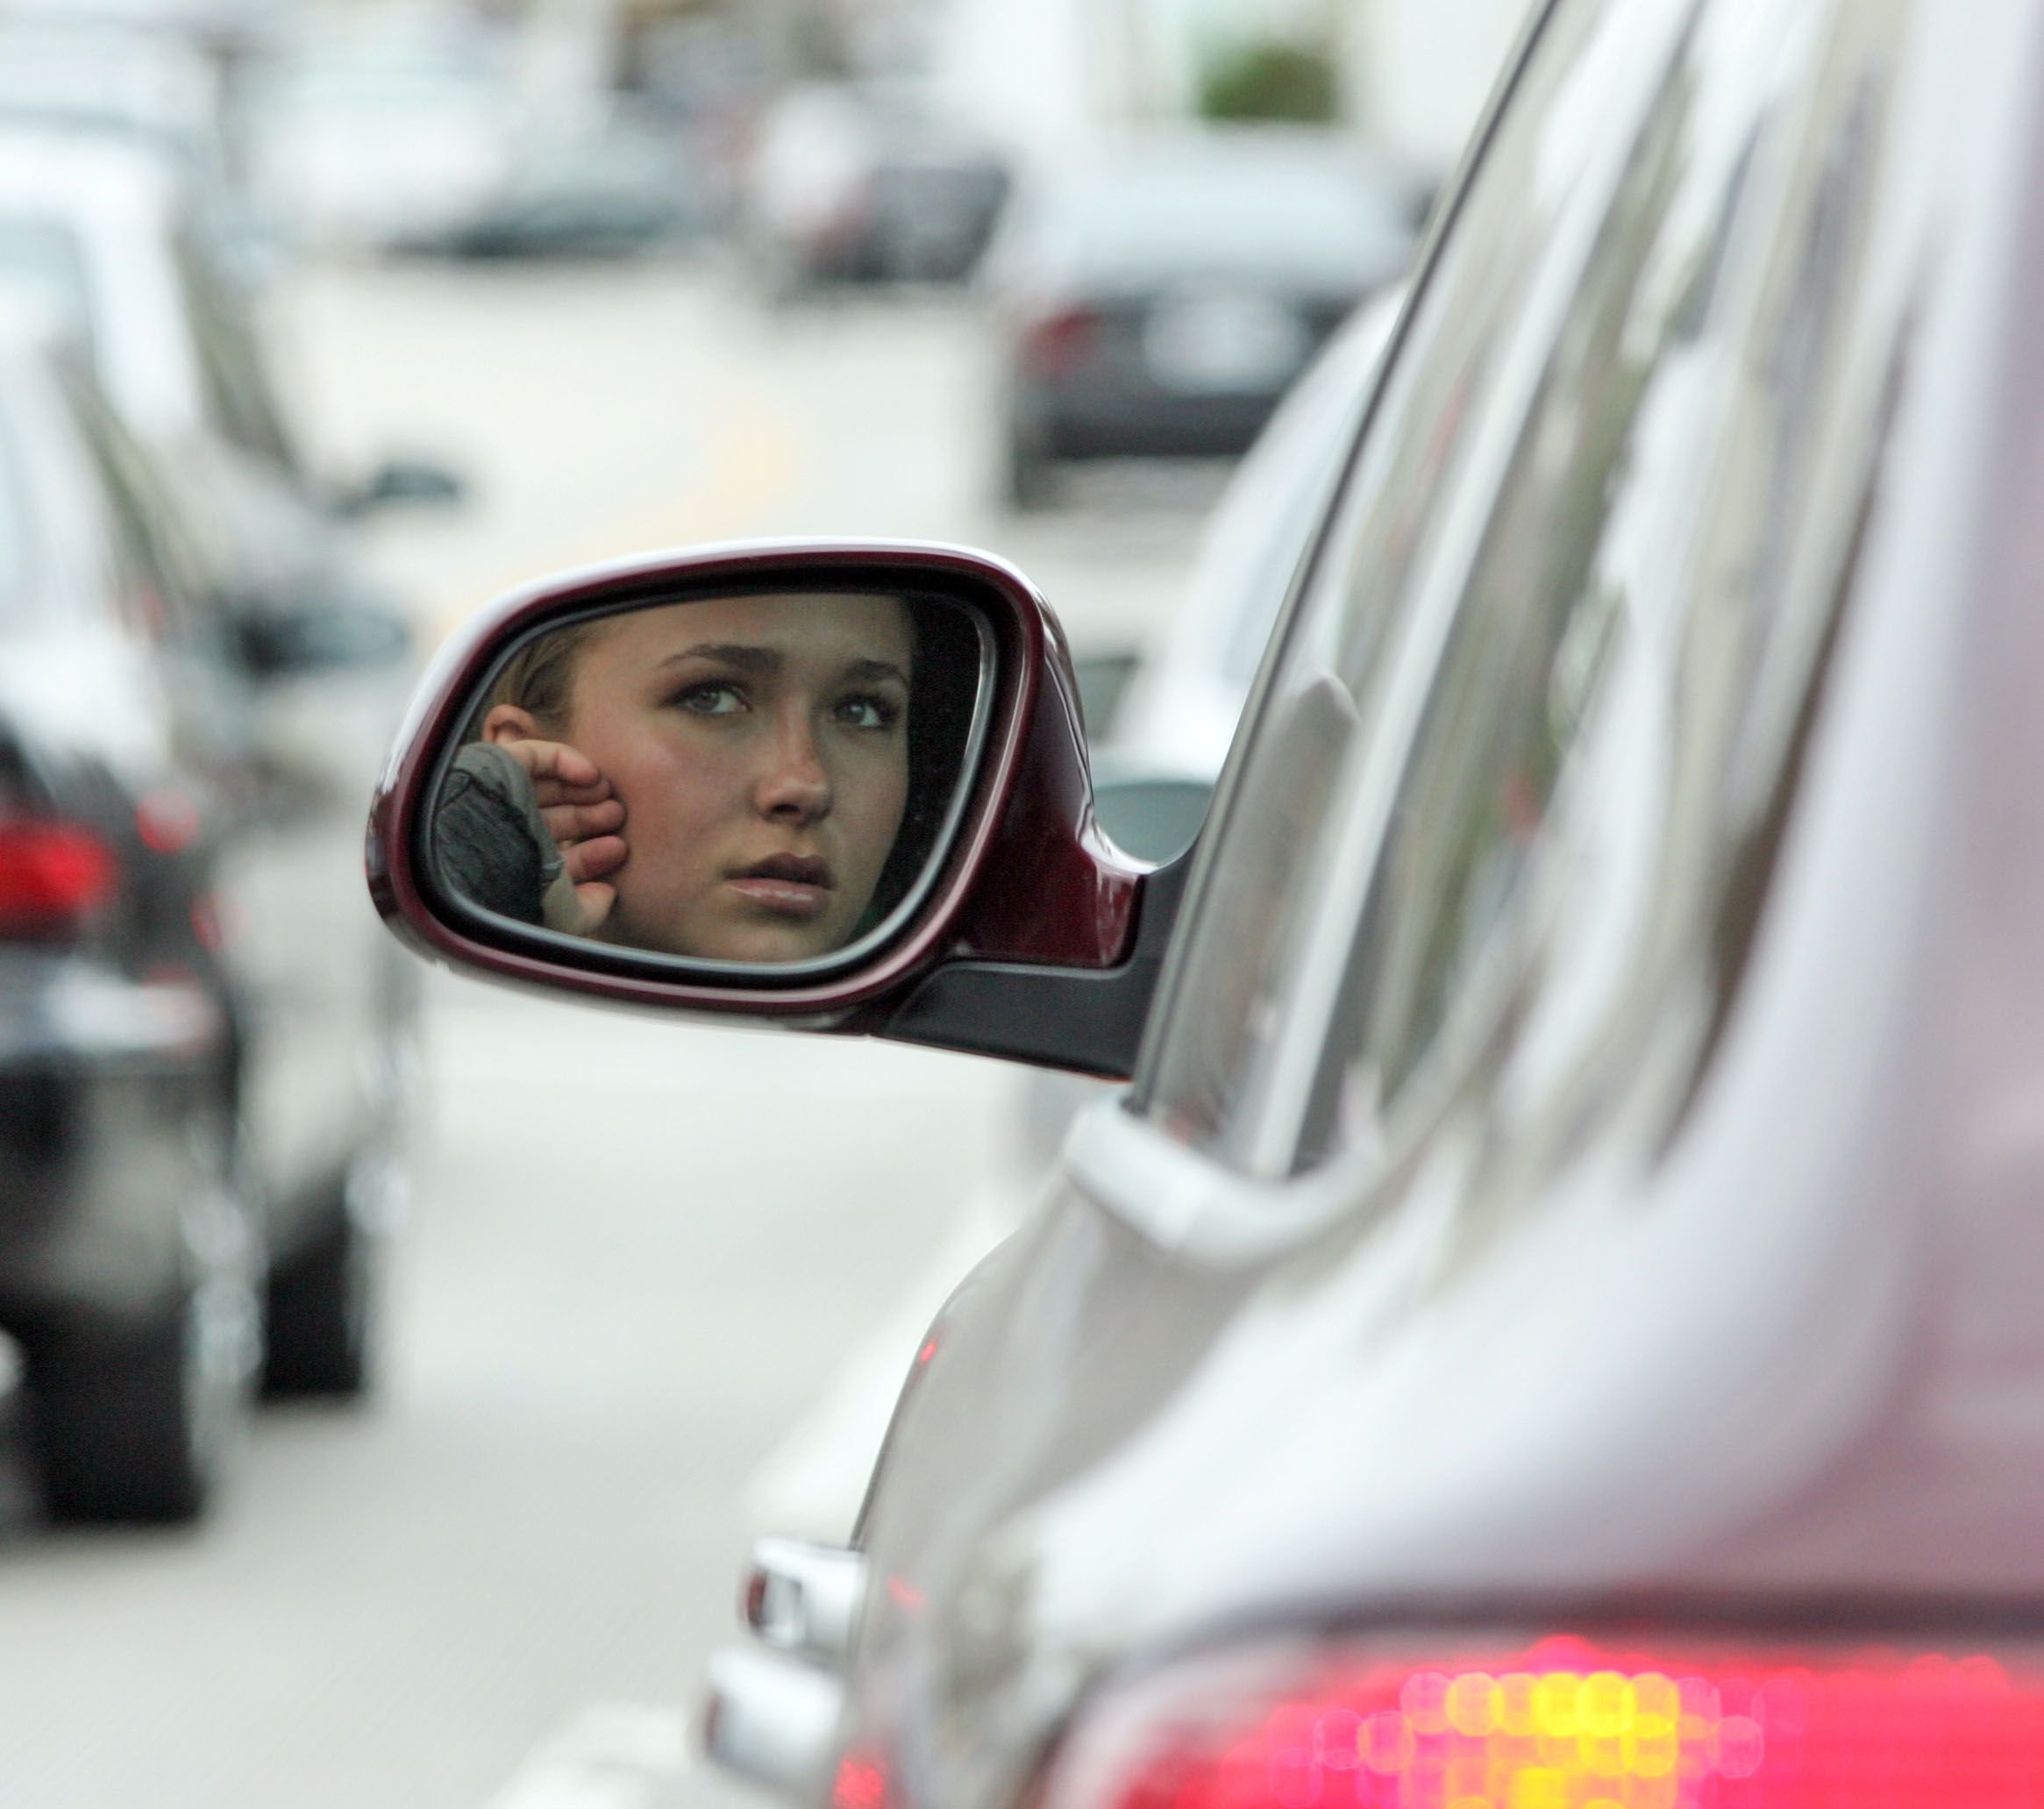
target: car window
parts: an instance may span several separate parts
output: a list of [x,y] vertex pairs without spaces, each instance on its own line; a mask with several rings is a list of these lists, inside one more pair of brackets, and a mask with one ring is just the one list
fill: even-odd
[[61,223],[36,217],[0,216],[0,276],[11,290],[25,290],[52,311],[61,328],[90,353],[96,338],[90,285],[82,246],[75,231]]
[[1221,262],[1229,269],[1266,269],[1322,276],[1336,283],[1380,275],[1395,266],[1409,239],[1397,193],[1386,183],[1373,190],[1360,170],[1338,160],[1271,155],[1270,147],[1246,145],[1232,158],[1222,146],[1207,156],[1136,164],[1114,177],[1073,191],[1048,223],[1051,256],[1086,272],[1178,270],[1194,261]]
[[25,517],[22,469],[11,432],[4,418],[0,420],[0,631],[19,627],[29,618],[32,607],[32,554]]
[[[1251,600],[1233,609],[1220,673],[1241,698],[1248,696],[1279,607],[1339,474],[1339,464],[1360,419],[1403,293],[1402,287],[1363,305],[1293,391],[1242,466],[1243,503],[1236,505],[1234,487],[1222,507],[1237,509],[1238,520],[1224,524],[1216,515],[1211,545],[1230,528],[1236,531],[1220,551],[1213,581],[1226,586],[1229,601]],[[1253,493],[1248,487],[1264,474],[1251,468],[1268,456],[1268,479]]]
[[204,566],[145,455],[89,377],[73,366],[61,367],[61,385],[68,415],[89,455],[111,521],[125,602],[138,618],[133,623],[153,639],[218,665],[229,659],[226,631]]
[[[1256,1173],[1290,1173],[1344,1149],[1374,1150],[1471,1085],[1577,1088],[1585,1063],[1623,1044],[1619,1022],[1685,974],[1691,1064],[1717,1020],[1753,910],[1749,844],[1779,820],[1779,800],[1833,614],[1836,566],[1862,490],[1886,364],[1837,369],[1855,303],[1874,304],[1846,267],[1877,156],[1883,62],[1903,5],[1815,9],[1746,0],[1698,6],[1686,32],[1585,0],[1560,7],[1435,274],[1307,606],[1284,649],[1183,958],[1184,979],[1142,1105],[1179,1135]],[[1859,448],[1858,479],[1810,511],[1837,444]],[[1645,89],[1585,87],[1630,62]],[[1599,147],[1584,117],[1624,127]]]
[[175,245],[175,261],[195,347],[206,410],[213,424],[226,438],[261,459],[293,470],[296,460],[280,407],[265,368],[253,321],[241,299],[213,267],[209,258],[182,236]]

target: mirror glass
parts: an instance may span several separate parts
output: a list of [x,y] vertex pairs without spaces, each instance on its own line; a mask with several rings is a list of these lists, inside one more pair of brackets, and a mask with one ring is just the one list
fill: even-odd
[[906,923],[938,869],[962,812],[991,694],[992,637],[975,612],[950,599],[845,591],[710,595],[635,602],[539,630],[509,650],[474,701],[431,797],[425,851],[441,892],[464,907],[550,939],[571,938],[689,965],[795,970],[833,965]]

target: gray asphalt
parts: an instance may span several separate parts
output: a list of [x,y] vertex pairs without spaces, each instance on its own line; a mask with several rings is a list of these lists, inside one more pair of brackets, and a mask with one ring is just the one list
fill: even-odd
[[[426,1122],[416,1210],[401,1247],[387,1386],[367,1412],[264,1412],[224,1511],[191,1535],[58,1535],[37,1527],[0,1428],[0,1805],[64,1809],[648,1809],[730,1799],[689,1757],[689,1727],[704,1654],[730,1634],[736,1570],[753,1531],[751,1481],[928,1265],[1006,1159],[1015,1082],[994,1065],[885,1047],[673,1025],[509,995],[443,974],[429,985]],[[374,558],[411,590],[429,639],[497,588],[558,564],[675,541],[762,532],[910,533],[988,543],[1036,574],[1084,645],[1124,641],[1169,604],[1211,476],[1106,474],[1050,520],[1008,522],[986,501],[992,445],[985,345],[970,309],[955,301],[891,297],[765,316],[716,268],[654,264],[614,270],[336,269],[301,276],[279,299],[311,440],[335,469],[393,446],[441,452],[468,466],[477,500],[461,516],[379,528]]]

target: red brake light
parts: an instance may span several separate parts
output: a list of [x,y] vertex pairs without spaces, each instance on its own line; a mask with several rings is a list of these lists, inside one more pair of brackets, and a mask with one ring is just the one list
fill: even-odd
[[1059,310],[1031,321],[1022,333],[1020,347],[1021,361],[1029,368],[1048,375],[1071,370],[1091,347],[1100,326],[1100,316],[1089,310],[1074,307]]
[[1417,1663],[1360,1654],[1329,1659],[1278,1690],[1202,1691],[1151,1706],[1102,1748],[1054,1769],[1050,1809],[1076,1809],[1081,1799],[1106,1809],[2038,1809],[2044,1805],[2044,1670],[2006,1666],[1988,1656],[1773,1651],[1686,1645],[1637,1654],[1556,1639],[1531,1648]]
[[42,937],[74,930],[112,897],[118,884],[118,866],[111,851],[91,830],[62,822],[0,822],[0,937]]
[[886,1809],[889,1799],[889,1784],[886,1769],[873,1758],[859,1753],[846,1755],[838,1764],[834,1778],[830,1799],[831,1809]]

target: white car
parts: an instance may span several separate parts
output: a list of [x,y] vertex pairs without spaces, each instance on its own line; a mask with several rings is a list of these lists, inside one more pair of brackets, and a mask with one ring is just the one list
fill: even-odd
[[379,251],[445,239],[481,213],[502,192],[515,167],[526,112],[500,46],[466,35],[366,31],[314,40],[280,60],[261,85],[251,129],[253,175],[257,189],[284,228],[311,246],[334,251]]

